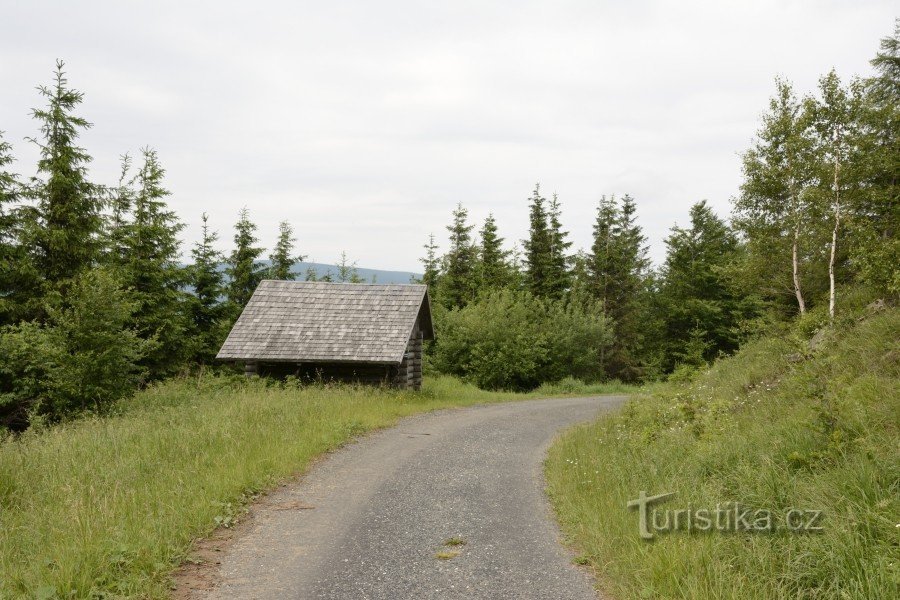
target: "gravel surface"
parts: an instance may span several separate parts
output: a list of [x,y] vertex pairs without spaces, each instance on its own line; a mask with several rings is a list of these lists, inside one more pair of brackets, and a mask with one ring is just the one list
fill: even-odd
[[[251,526],[222,553],[217,587],[198,596],[207,598],[302,599],[478,599],[597,599],[590,578],[571,563],[571,556],[560,546],[559,535],[543,490],[542,463],[548,446],[561,429],[595,417],[599,411],[618,407],[624,397],[600,397],[515,402],[444,411],[408,418],[395,427],[370,435],[325,458],[303,479],[274,493],[254,516]],[[452,537],[462,544],[446,545]]]

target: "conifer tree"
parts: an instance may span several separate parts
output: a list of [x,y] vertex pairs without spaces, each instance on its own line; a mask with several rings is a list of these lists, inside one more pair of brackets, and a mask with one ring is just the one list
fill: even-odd
[[123,287],[128,289],[137,307],[133,315],[134,326],[142,338],[154,342],[155,346],[145,354],[142,364],[152,378],[173,373],[187,357],[190,350],[185,342],[185,333],[187,329],[187,296],[181,289],[186,280],[185,270],[178,263],[180,243],[177,236],[184,226],[168,207],[166,199],[171,193],[162,186],[165,172],[154,149],[146,148],[142,152],[143,163],[135,178],[132,218],[129,222],[122,221],[119,225],[125,253],[117,274]]
[[440,276],[440,260],[437,253],[439,248],[436,243],[434,233],[429,234],[429,241],[423,246],[427,253],[421,260],[423,267],[423,275],[420,282],[428,286],[429,293],[432,297],[436,296],[438,283]]
[[268,273],[269,279],[284,280],[294,280],[297,275],[291,270],[294,264],[305,259],[303,256],[293,256],[294,243],[297,239],[293,237],[293,230],[290,224],[286,220],[279,223],[279,236],[272,254],[270,254],[270,267]]
[[479,292],[483,292],[508,287],[512,281],[508,250],[504,250],[503,245],[504,240],[498,234],[498,230],[494,216],[489,213],[479,233],[480,245],[478,261],[479,281]]
[[599,202],[597,215],[593,228],[593,240],[590,253],[588,257],[588,270],[590,278],[590,288],[593,296],[604,304],[608,311],[611,302],[612,286],[615,276],[615,247],[614,230],[620,215],[614,196],[608,197],[604,195]]
[[569,234],[562,229],[561,220],[561,210],[557,194],[554,193],[548,206],[548,221],[550,244],[550,254],[548,262],[548,273],[546,290],[549,297],[557,299],[561,299],[571,286],[571,275],[569,269],[569,261],[568,250],[573,243],[565,240]]
[[227,287],[227,295],[230,305],[231,316],[236,319],[250,298],[263,277],[265,271],[257,260],[264,250],[254,245],[259,241],[255,236],[256,225],[250,221],[248,209],[244,208],[239,212],[239,219],[235,226],[234,249],[228,259],[226,272],[230,280]]
[[876,72],[875,76],[865,81],[866,93],[859,116],[860,126],[858,166],[860,181],[848,227],[852,236],[849,250],[854,269],[862,281],[887,294],[900,295],[900,234],[900,127],[900,18],[897,18],[892,36],[881,39],[880,50],[871,62]]
[[337,274],[338,282],[345,283],[362,283],[363,281],[358,272],[356,262],[350,262],[347,256],[346,251],[342,251]]
[[607,315],[611,318],[615,334],[612,346],[601,355],[603,371],[610,377],[631,381],[642,377],[645,358],[642,349],[643,336],[642,328],[646,307],[646,272],[649,266],[647,255],[646,239],[636,221],[636,206],[633,198],[626,194],[618,205],[614,196],[601,198],[594,227],[594,237],[590,253],[587,258],[591,294],[602,302]]
[[21,230],[19,214],[14,204],[21,198],[22,188],[16,175],[7,169],[13,161],[10,144],[4,141],[0,131],[0,326],[13,322],[24,316],[23,292],[34,286],[26,250],[20,240]]
[[663,270],[659,309],[664,321],[665,368],[670,369],[676,365],[686,346],[704,346],[703,358],[708,362],[722,352],[733,352],[739,344],[738,325],[742,319],[749,317],[752,308],[741,298],[734,296],[720,270],[731,261],[738,250],[738,240],[725,222],[718,217],[703,200],[690,209],[691,226],[687,229],[675,226],[666,241],[667,255]]
[[529,238],[523,242],[525,255],[525,288],[536,296],[543,297],[549,296],[552,283],[552,262],[553,244],[546,205],[546,199],[540,195],[540,187],[537,183],[529,202],[530,219]]
[[121,164],[119,180],[117,186],[111,190],[110,211],[106,228],[106,240],[105,244],[106,262],[114,267],[119,267],[127,261],[126,238],[129,230],[128,225],[131,212],[133,208],[135,192],[134,187],[134,179],[131,175],[132,157],[127,153],[120,157]]
[[474,298],[476,289],[475,282],[476,251],[471,238],[472,225],[467,222],[468,212],[460,203],[453,212],[453,222],[447,228],[450,234],[448,254],[444,257],[445,263],[444,274],[441,280],[440,298],[448,308],[459,307],[464,307]]
[[191,251],[193,262],[189,270],[189,280],[194,292],[191,304],[192,326],[197,342],[194,349],[196,360],[202,363],[211,362],[214,358],[225,335],[223,320],[225,307],[222,301],[224,289],[224,278],[220,266],[224,261],[222,254],[214,247],[219,235],[209,229],[208,216],[205,212],[202,216],[202,233],[201,240],[195,244]]
[[647,358],[644,345],[647,316],[646,279],[650,264],[646,237],[637,222],[635,200],[627,194],[622,197],[616,229],[616,257],[618,264],[614,270],[617,275],[616,287],[612,292],[609,316],[613,319],[616,339],[609,357],[608,367],[611,376],[628,381],[636,380],[644,375]]
[[102,203],[98,187],[88,180],[87,165],[92,159],[84,149],[76,145],[80,131],[92,126],[86,120],[72,113],[83,100],[83,94],[69,88],[63,69],[65,63],[57,61],[54,85],[37,88],[47,102],[46,108],[33,110],[33,115],[41,124],[41,139],[29,139],[39,147],[38,177],[30,189],[36,201],[36,209],[31,220],[29,246],[33,243],[37,250],[36,264],[46,282],[54,284],[71,278],[93,265],[98,256],[99,236],[102,225],[100,210]]

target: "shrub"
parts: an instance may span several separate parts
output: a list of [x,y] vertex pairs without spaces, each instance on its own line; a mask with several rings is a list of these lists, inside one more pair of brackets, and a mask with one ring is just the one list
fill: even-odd
[[52,422],[89,410],[102,411],[114,401],[131,392],[140,383],[142,372],[136,364],[154,344],[153,340],[141,340],[135,331],[127,326],[135,308],[113,277],[104,270],[92,270],[74,280],[63,303],[59,296],[50,299],[46,308],[48,316],[46,324],[27,322],[5,328],[0,335],[0,414],[9,426],[21,428],[37,415]]
[[607,320],[599,306],[538,299],[529,294],[502,290],[489,295],[461,309],[435,312],[441,337],[431,349],[430,363],[440,372],[457,375],[485,389],[501,389],[522,390],[532,389],[547,381],[558,381],[567,376],[588,380],[600,378],[600,354],[609,344],[611,335]]

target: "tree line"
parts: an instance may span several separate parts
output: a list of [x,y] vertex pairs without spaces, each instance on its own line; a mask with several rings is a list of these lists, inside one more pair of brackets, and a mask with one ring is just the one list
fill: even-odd
[[[764,323],[784,320],[820,307],[833,322],[841,286],[866,285],[875,293],[895,298],[900,292],[900,262],[898,178],[900,171],[900,39],[897,24],[893,35],[882,40],[873,77],[842,82],[833,70],[821,78],[816,93],[798,99],[790,83],[780,78],[753,144],[742,156],[744,179],[729,223],[702,201],[691,206],[689,227],[673,227],[666,241],[666,261],[653,269],[647,257],[646,238],[636,220],[637,204],[631,196],[600,198],[590,249],[574,252],[560,223],[561,203],[556,193],[546,199],[537,185],[528,200],[530,231],[521,246],[505,247],[493,215],[489,215],[476,235],[462,204],[452,214],[447,251],[440,256],[433,234],[425,246],[424,278],[437,302],[440,337],[429,349],[434,367],[492,387],[527,388],[568,375],[591,379],[645,380],[700,366],[734,349]],[[577,349],[554,342],[561,327],[578,328],[570,341]]]
[[[743,154],[744,180],[729,223],[702,201],[691,207],[689,226],[671,228],[665,262],[656,269],[648,261],[646,239],[637,221],[638,202],[630,196],[600,198],[590,248],[574,251],[561,222],[562,201],[536,187],[528,198],[529,234],[521,244],[507,245],[492,215],[476,230],[462,204],[453,212],[446,251],[441,253],[433,235],[426,244],[422,281],[430,285],[440,337],[427,351],[430,368],[464,377],[484,387],[526,389],[565,377],[640,381],[699,366],[734,349],[763,322],[822,310],[833,320],[843,287],[862,284],[893,298],[900,292],[897,189],[900,88],[900,45],[896,28],[873,61],[875,76],[843,83],[833,72],[823,77],[816,94],[798,99],[788,82],[779,80],[753,146]],[[115,185],[100,185],[89,178],[90,154],[79,145],[79,135],[92,125],[76,113],[84,95],[68,86],[61,61],[51,85],[38,87],[44,106],[32,112],[39,133],[28,140],[40,150],[35,175],[26,179],[15,173],[11,145],[0,136],[0,424],[17,430],[42,421],[52,422],[89,410],[102,411],[139,386],[209,362],[261,278],[295,279],[298,256],[291,224],[283,222],[267,265],[248,211],[239,213],[230,254],[217,251],[218,237],[204,214],[201,239],[189,249],[189,265],[180,264],[182,223],[168,205],[165,172],[157,152],[150,148],[122,157],[120,178]],[[355,267],[343,253],[336,272],[320,276],[327,281],[361,281]],[[302,275],[310,281],[320,277],[312,268]]]
[[[45,106],[31,111],[40,133],[27,140],[40,150],[35,176],[25,180],[13,171],[12,145],[0,136],[0,426],[18,429],[40,420],[54,421],[88,410],[101,410],[141,385],[212,361],[226,334],[262,278],[295,279],[294,265],[305,258],[295,253],[293,229],[288,222],[280,223],[277,241],[265,265],[254,222],[244,208],[234,227],[233,249],[227,256],[216,249],[218,237],[203,214],[201,239],[190,249],[190,265],[180,264],[181,246],[178,236],[184,225],[166,203],[170,193],[164,185],[165,171],[155,150],[144,147],[136,158],[124,154],[118,183],[107,187],[91,181],[87,171],[92,158],[78,143],[79,135],[92,125],[76,113],[84,95],[68,86],[62,61],[57,63],[53,84],[37,88]],[[356,269],[344,253],[335,273],[318,274],[312,266],[304,275],[307,280],[361,281]]]

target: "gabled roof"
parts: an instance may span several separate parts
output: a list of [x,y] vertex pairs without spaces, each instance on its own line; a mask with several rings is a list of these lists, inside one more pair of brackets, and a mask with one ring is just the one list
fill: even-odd
[[391,364],[401,362],[417,318],[421,314],[420,326],[426,340],[434,337],[426,285],[400,284],[388,285],[264,280],[259,285],[232,329],[217,356],[221,360],[247,360],[277,362],[361,362]]

